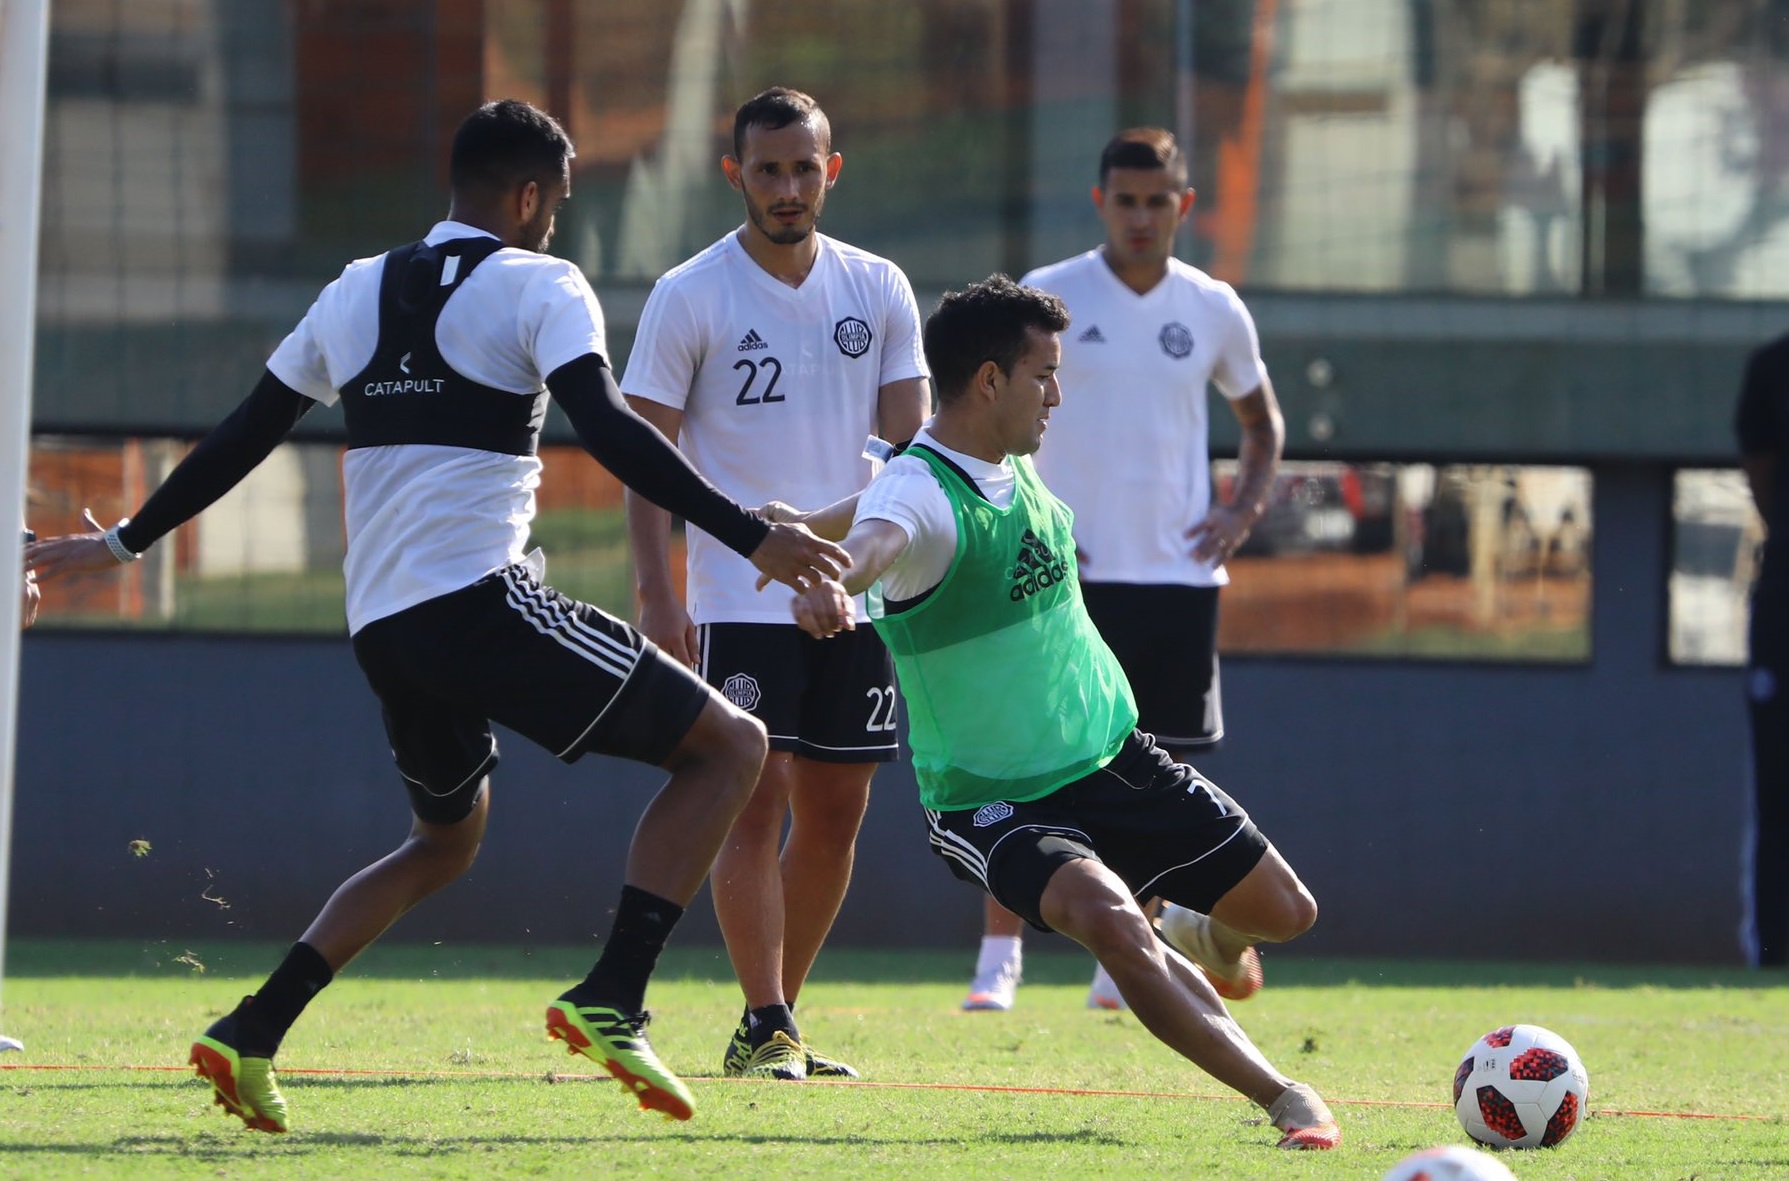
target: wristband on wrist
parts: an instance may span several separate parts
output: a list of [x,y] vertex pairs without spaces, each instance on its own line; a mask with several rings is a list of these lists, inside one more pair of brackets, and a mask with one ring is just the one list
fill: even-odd
[[130,522],[130,518],[123,518],[115,525],[104,531],[103,536],[108,549],[120,563],[127,564],[139,560],[140,554],[129,549],[119,538],[119,529]]

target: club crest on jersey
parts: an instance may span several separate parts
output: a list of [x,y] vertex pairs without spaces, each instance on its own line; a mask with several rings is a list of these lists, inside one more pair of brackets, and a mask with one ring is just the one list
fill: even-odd
[[835,324],[834,340],[841,353],[849,357],[856,358],[866,354],[874,338],[868,323],[855,317],[846,317]]
[[984,805],[975,812],[971,822],[975,828],[989,827],[1010,817],[1015,813],[1011,803],[1002,801]]
[[721,693],[732,704],[747,711],[754,710],[761,699],[761,693],[759,685],[755,678],[747,674],[734,674],[727,677],[721,686]]
[[1159,343],[1166,354],[1175,359],[1183,359],[1192,352],[1194,345],[1193,336],[1188,328],[1178,322],[1170,322],[1162,327],[1158,337]]

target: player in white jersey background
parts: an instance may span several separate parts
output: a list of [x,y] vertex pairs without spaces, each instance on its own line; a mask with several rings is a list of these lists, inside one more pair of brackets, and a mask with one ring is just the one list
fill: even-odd
[[[1249,313],[1231,287],[1173,256],[1175,238],[1195,202],[1184,155],[1171,133],[1156,127],[1122,131],[1103,147],[1092,199],[1107,234],[1101,247],[1028,273],[1021,282],[1061,297],[1073,323],[1064,336],[1060,382],[1068,395],[1036,460],[1040,475],[1072,511],[1086,607],[1132,683],[1143,729],[1182,762],[1215,747],[1224,734],[1216,643],[1219,588],[1229,581],[1224,562],[1247,537],[1271,490],[1284,440],[1284,426]],[[988,899],[977,967],[965,1009],[1009,1009],[1022,966],[1021,919]],[[1168,907],[1161,918],[1164,934],[1182,943],[1215,940],[1198,958],[1237,962],[1236,979],[1214,981],[1225,996],[1247,995],[1258,983],[1258,967],[1245,941],[1180,908]],[[1242,425],[1237,478],[1227,501],[1214,498],[1209,462],[1208,384]],[[1089,1006],[1118,1007],[1118,994],[1102,971],[1089,991]]]
[[[658,280],[644,309],[621,386],[631,406],[663,431],[717,487],[743,502],[831,503],[861,489],[881,467],[871,437],[898,444],[913,437],[930,402],[917,305],[905,276],[892,263],[817,232],[824,202],[842,167],[824,111],[805,93],[773,87],[736,111],[732,153],[721,161],[727,180],[743,196],[745,223]],[[792,624],[782,599],[757,592],[757,571],[698,529],[689,529],[688,603],[679,600],[669,558],[670,514],[630,493],[628,512],[642,631],[668,653],[687,661],[732,702],[765,722],[772,747],[755,793],[714,866],[712,889],[719,925],[744,994],[745,1012],[722,1057],[725,1075],[785,1079],[856,1074],[805,1046],[791,1010],[843,900],[875,765],[898,756],[895,679],[887,653],[868,627],[842,642],[814,640]]]

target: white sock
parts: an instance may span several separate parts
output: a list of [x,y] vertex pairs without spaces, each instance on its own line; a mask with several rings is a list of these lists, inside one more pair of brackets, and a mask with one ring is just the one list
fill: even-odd
[[1016,976],[1022,967],[1022,936],[994,936],[984,935],[981,941],[975,973],[979,977],[997,972],[1004,966],[1009,966]]

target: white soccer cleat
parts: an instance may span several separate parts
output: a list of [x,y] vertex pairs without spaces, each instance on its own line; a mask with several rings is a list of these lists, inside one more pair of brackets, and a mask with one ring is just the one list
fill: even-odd
[[1022,978],[1020,966],[1010,963],[1001,963],[991,970],[980,972],[972,980],[968,994],[961,1007],[965,1011],[1009,1011],[1014,1007],[1016,989]]
[[1096,970],[1090,986],[1086,1001],[1086,1008],[1110,1011],[1121,1011],[1130,1008],[1103,965],[1096,965]]
[[1237,1001],[1248,999],[1262,988],[1263,975],[1258,952],[1251,945],[1236,960],[1228,960],[1221,955],[1211,935],[1211,920],[1205,914],[1171,903],[1164,903],[1158,925],[1165,940],[1199,967],[1222,999]]

